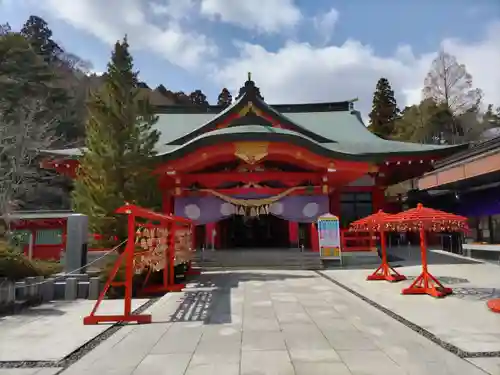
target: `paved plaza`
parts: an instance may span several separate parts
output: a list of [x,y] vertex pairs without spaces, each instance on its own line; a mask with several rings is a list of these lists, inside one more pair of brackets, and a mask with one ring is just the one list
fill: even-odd
[[[32,308],[11,316],[0,317],[0,362],[11,361],[57,361],[61,360],[107,329],[110,325],[86,326],[82,324],[83,317],[91,311],[95,301],[85,300],[75,301],[56,301]],[[119,300],[109,300],[102,303],[99,311],[106,314],[120,313],[123,309],[123,302]],[[134,300],[132,305],[134,309],[144,304],[147,300]],[[5,374],[0,367],[0,375]],[[48,369],[47,374],[43,371],[41,374],[48,375]],[[28,369],[23,372],[29,374]],[[20,371],[18,375],[24,375]]]
[[154,324],[124,327],[80,360],[61,373],[65,375],[126,375],[157,374],[180,375],[299,375],[348,374],[359,375],[394,374],[485,375],[484,371],[440,347],[314,272],[310,271],[241,271],[204,273],[198,283],[189,286],[184,293],[168,294],[151,307]]

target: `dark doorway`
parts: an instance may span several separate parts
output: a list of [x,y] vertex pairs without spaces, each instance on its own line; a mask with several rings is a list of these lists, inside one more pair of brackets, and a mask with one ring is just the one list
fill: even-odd
[[194,232],[195,238],[196,249],[201,249],[202,247],[206,247],[206,232],[205,225],[198,225],[196,226],[195,227],[195,234]]
[[234,215],[220,222],[222,233],[222,247],[227,248],[289,248],[288,222],[273,215],[264,215],[254,218],[245,217],[238,215]]

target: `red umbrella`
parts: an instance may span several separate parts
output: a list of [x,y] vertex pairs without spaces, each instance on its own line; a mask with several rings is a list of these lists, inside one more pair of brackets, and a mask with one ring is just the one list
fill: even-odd
[[394,216],[379,210],[378,212],[353,222],[350,226],[350,231],[365,232],[380,232],[380,240],[382,260],[380,265],[372,274],[367,277],[367,280],[385,280],[393,282],[397,281],[406,280],[405,276],[400,274],[390,266],[387,260],[386,240],[385,235],[386,223]]
[[412,284],[412,285],[401,292],[404,294],[428,294],[435,297],[443,297],[452,293],[452,289],[444,287],[435,277],[428,272],[426,237],[425,231],[439,232],[446,231],[468,231],[467,218],[462,216],[452,214],[442,211],[424,207],[422,204],[418,204],[416,208],[411,209],[391,216],[386,223],[387,227],[397,231],[419,231],[422,262],[422,272]]

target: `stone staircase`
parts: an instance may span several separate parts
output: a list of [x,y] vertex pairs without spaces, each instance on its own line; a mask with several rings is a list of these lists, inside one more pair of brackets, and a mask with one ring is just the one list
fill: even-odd
[[322,269],[323,265],[319,257],[319,253],[307,252],[301,252],[297,249],[230,249],[226,250],[214,250],[196,251],[194,258],[194,265],[206,270],[229,269],[302,269],[313,270]]

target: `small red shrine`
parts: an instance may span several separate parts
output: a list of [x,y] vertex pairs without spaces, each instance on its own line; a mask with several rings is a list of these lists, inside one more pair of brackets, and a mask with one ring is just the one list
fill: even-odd
[[[427,145],[384,140],[371,133],[362,122],[360,113],[353,108],[354,101],[302,104],[268,105],[250,75],[235,100],[229,107],[213,106],[206,107],[184,106],[157,107],[158,121],[155,127],[162,133],[156,149],[156,173],[159,177],[158,193],[163,196],[163,212],[190,219],[196,224],[195,241],[197,245],[217,248],[258,247],[310,247],[315,236],[313,224],[318,216],[329,212],[339,217],[344,228],[352,221],[385,208],[384,190],[387,186],[418,176],[433,169],[434,162],[466,147],[465,145],[451,146]],[[73,177],[83,149],[46,150],[47,158],[42,165]]]

